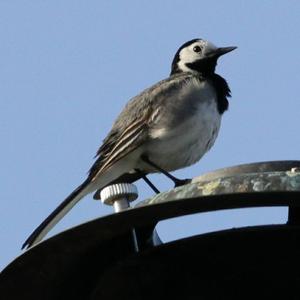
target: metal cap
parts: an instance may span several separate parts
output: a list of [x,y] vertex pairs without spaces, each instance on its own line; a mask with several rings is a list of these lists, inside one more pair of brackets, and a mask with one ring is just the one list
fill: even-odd
[[110,185],[101,190],[101,195],[100,193],[102,203],[109,205],[113,205],[114,202],[125,198],[128,202],[133,201],[138,197],[138,192],[136,186],[132,184],[128,183],[120,183],[116,184]]

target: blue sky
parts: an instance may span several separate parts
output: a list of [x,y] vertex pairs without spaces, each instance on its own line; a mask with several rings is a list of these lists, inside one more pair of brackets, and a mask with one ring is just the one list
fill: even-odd
[[[300,145],[299,125],[300,113],[299,85],[300,11],[300,1],[260,1],[173,1],[52,1],[9,1],[1,0],[0,5],[0,132],[1,139],[0,172],[0,270],[20,253],[21,244],[28,235],[83,179],[93,161],[93,157],[115,118],[128,100],[145,88],[168,76],[172,59],[178,47],[186,41],[196,37],[205,38],[220,46],[239,46],[237,50],[220,59],[217,72],[228,80],[232,91],[229,110],[224,116],[221,130],[214,148],[198,164],[175,173],[182,177],[193,177],[208,171],[227,166],[264,160],[299,159]],[[278,208],[271,210],[248,210],[244,212],[219,212],[211,216],[206,215],[165,223],[159,227],[162,236],[167,240],[191,233],[246,224],[283,221],[287,210]],[[52,232],[52,234],[90,219],[110,213],[111,209],[103,206],[87,196]],[[162,191],[171,188],[171,182],[156,174],[152,178]],[[141,182],[138,186],[141,199],[152,196],[151,190]]]

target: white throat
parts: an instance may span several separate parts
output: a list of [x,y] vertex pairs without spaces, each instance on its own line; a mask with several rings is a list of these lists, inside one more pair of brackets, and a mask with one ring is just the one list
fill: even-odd
[[[190,64],[205,58],[208,53],[217,49],[217,47],[213,44],[207,41],[201,40],[198,41],[181,50],[179,56],[178,67],[181,71],[186,72],[192,72],[192,73],[197,72],[187,66],[187,64]],[[202,51],[200,52],[196,52],[193,50],[195,46],[197,46],[201,47]]]

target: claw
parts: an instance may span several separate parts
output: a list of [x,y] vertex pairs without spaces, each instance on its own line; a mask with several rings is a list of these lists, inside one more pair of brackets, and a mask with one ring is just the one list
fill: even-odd
[[191,182],[193,180],[191,179],[179,179],[177,177],[175,182],[174,180],[175,186],[176,187],[182,186]]

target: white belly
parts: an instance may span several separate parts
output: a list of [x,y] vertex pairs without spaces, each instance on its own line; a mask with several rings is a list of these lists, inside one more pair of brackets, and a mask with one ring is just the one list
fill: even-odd
[[[221,117],[217,109],[215,101],[208,101],[206,102],[201,102],[195,114],[194,114],[184,122],[179,122],[182,120],[178,120],[178,124],[172,128],[161,128],[153,132],[151,136],[155,137],[150,144],[147,145],[147,152],[150,159],[162,168],[168,171],[179,169],[193,164],[200,160],[201,157],[212,147],[219,132]],[[153,169],[149,169],[149,171],[154,171]]]

